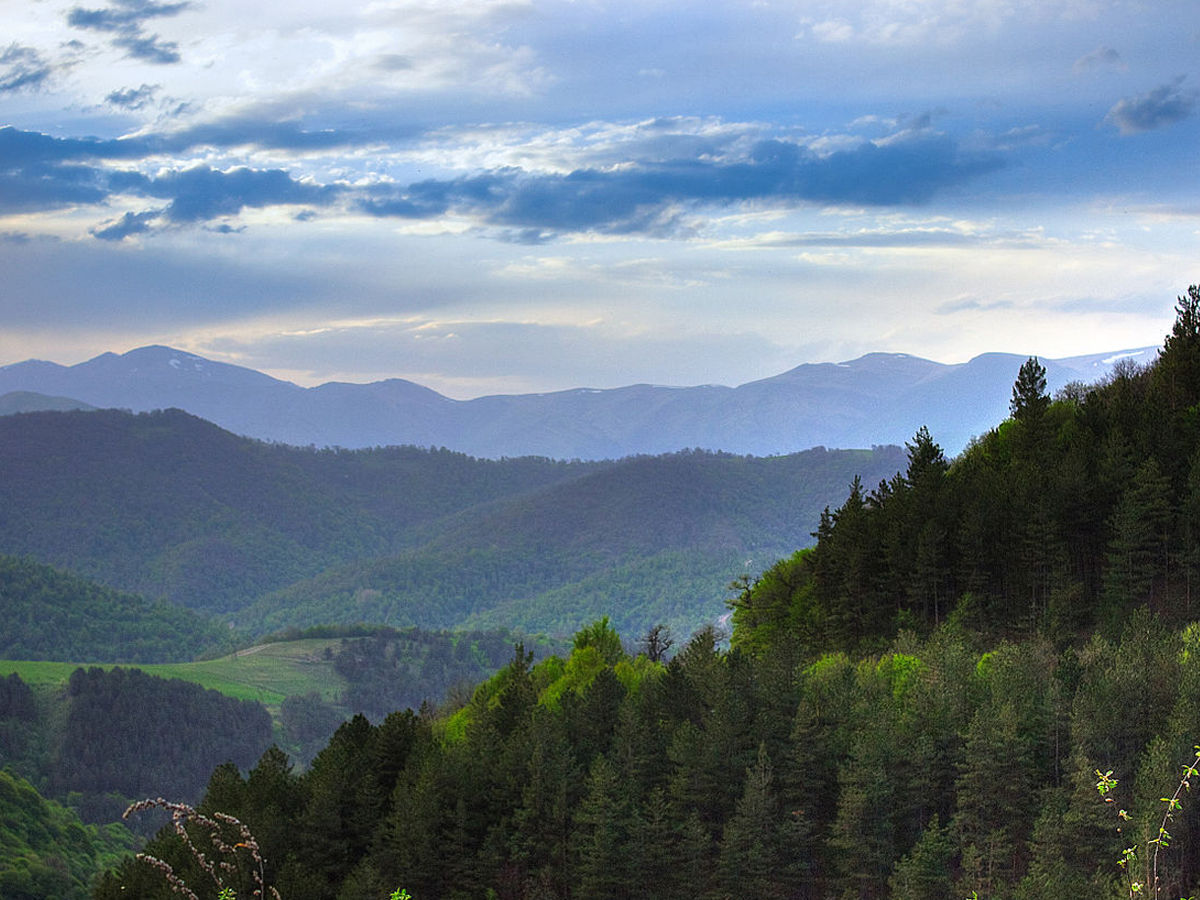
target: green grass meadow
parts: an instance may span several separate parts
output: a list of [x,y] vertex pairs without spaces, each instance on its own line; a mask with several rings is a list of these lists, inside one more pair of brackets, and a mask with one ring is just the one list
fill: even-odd
[[[335,671],[331,660],[325,656],[326,649],[334,650],[339,641],[335,639],[308,639],[304,640],[257,645],[217,659],[187,663],[124,665],[166,678],[176,678],[194,682],[233,698],[262,702],[277,719],[280,704],[285,697],[315,692],[328,702],[335,702],[345,686],[344,680]],[[76,668],[93,664],[72,662],[0,660],[0,677],[16,672],[29,685],[63,685]],[[101,668],[110,669],[122,664],[102,664]]]

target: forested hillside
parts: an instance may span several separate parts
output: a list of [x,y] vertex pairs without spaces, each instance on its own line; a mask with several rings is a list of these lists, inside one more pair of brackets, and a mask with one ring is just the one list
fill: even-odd
[[[676,648],[655,631],[630,655],[605,619],[577,632],[570,656],[534,662],[523,650],[458,709],[394,713],[377,726],[360,717],[345,724],[302,776],[271,752],[246,776],[229,766],[213,772],[203,809],[237,814],[260,836],[267,876],[288,900],[386,897],[398,885],[423,898],[842,898],[1052,900],[1143,895],[1174,899],[1200,891],[1200,803],[1180,787],[1200,739],[1200,626],[1191,624],[1200,428],[1200,289],[1190,289],[1157,365],[1121,371],[1107,385],[1046,396],[1036,359],[1024,366],[1012,393],[1011,417],[951,463],[924,431],[913,438],[904,471],[869,491],[855,482],[845,503],[822,518],[817,545],[746,581],[735,599],[733,643],[724,650],[710,628]],[[170,896],[161,874],[131,859],[96,888],[97,899]],[[151,847],[208,898],[217,894],[178,840],[163,834]],[[1152,844],[1168,811],[1169,846]],[[1179,809],[1163,802],[1180,791]]]
[[[719,650],[710,632],[698,635],[665,666],[622,654],[615,634],[598,626],[581,635],[570,657],[531,665],[523,655],[477,691],[472,702],[448,719],[395,713],[376,727],[360,717],[345,724],[302,776],[271,752],[245,777],[229,766],[214,772],[203,809],[237,814],[258,835],[271,879],[285,898],[385,897],[401,883],[419,897],[585,897],[908,898],[1017,897],[1032,900],[1117,897],[1121,850],[1155,828],[1200,726],[1200,644],[1194,629],[1181,636],[1143,615],[1115,642],[1098,637],[1068,652],[1037,636],[987,646],[955,624],[943,625],[925,639],[908,632],[880,655],[815,654],[794,670],[772,658]],[[1160,860],[1165,896],[1180,897],[1197,888],[1199,810],[1190,796],[1169,828],[1175,840]],[[105,881],[96,898],[172,896],[158,873],[130,860]],[[206,882],[179,845],[164,836],[150,847],[198,886]],[[1097,768],[1115,772],[1115,805],[1104,804],[1095,787]]]
[[32,561],[0,555],[0,606],[5,620],[0,632],[0,659],[45,659],[102,662],[150,663],[192,659],[229,650],[234,642],[228,630],[187,609],[164,603],[152,603]]
[[586,466],[531,459],[501,463],[476,460],[446,451],[392,448],[352,453],[291,448],[243,439],[177,410],[137,415],[111,410],[89,412],[35,413],[0,417],[0,503],[7,512],[0,520],[0,551],[31,556],[125,590],[207,611],[235,610],[258,595],[347,560],[382,555],[402,547],[409,530],[453,512],[531,490],[575,474]]
[[[765,459],[706,453],[685,453],[601,463],[560,462],[535,458],[480,460],[447,451],[400,447],[352,451],[293,448],[242,439],[178,411],[134,415],[110,410],[0,416],[0,553],[23,554],[115,587],[213,614],[254,635],[289,627],[366,621],[427,628],[511,628],[567,634],[603,613],[635,633],[663,620],[686,632],[723,613],[724,585],[809,541],[822,507],[839,499],[855,473],[871,479],[889,476],[904,460],[899,448],[852,451],[816,451]],[[665,580],[660,573],[672,570],[692,576]]]
[[72,811],[55,802],[46,800],[25,780],[7,770],[0,770],[0,895],[7,900],[82,900],[87,897],[95,873],[114,863],[135,844],[132,835],[120,825],[84,826]]
[[629,459],[551,486],[481,508],[472,508],[438,522],[418,547],[392,556],[345,564],[271,594],[235,615],[233,621],[247,630],[329,622],[371,621],[427,627],[517,628],[532,633],[569,634],[595,617],[609,614],[618,627],[636,634],[662,621],[686,633],[721,614],[728,581],[810,541],[824,496],[840,495],[855,473],[893,473],[903,458],[897,447],[858,451],[827,451],[822,448],[784,457],[758,458],[695,452]]
[[1012,391],[1010,419],[977,440],[951,464],[924,429],[909,444],[907,470],[869,490],[856,480],[844,504],[822,516],[816,547],[773,566],[734,605],[739,641],[757,651],[780,643],[848,649],[872,648],[904,626],[928,629],[954,613],[973,628],[1000,636],[1036,631],[1061,641],[1097,628],[1114,637],[1134,608],[1144,605],[1170,622],[1185,623],[1200,613],[1193,601],[1200,577],[1200,290],[1180,300],[1177,320],[1156,363],[1149,367],[1124,366],[1094,390],[1074,385],[1052,400],[1045,392],[1044,372],[1033,358],[1022,367]]

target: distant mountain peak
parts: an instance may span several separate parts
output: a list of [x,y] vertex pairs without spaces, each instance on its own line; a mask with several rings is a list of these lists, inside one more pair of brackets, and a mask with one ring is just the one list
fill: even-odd
[[149,345],[130,350],[118,357],[120,359],[137,362],[160,362],[166,364],[179,364],[185,362],[201,365],[212,362],[198,355],[163,345]]

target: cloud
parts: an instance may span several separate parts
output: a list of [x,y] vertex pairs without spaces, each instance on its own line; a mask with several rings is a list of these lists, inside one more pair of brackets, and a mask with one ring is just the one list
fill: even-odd
[[[810,142],[758,136],[754,127],[694,135],[665,133],[648,140],[644,128],[561,149],[560,159],[578,158],[591,163],[563,171],[501,165],[454,178],[428,179],[406,184],[376,179],[356,183],[297,178],[282,169],[192,167],[150,175],[105,164],[146,159],[199,146],[251,145],[271,148],[320,150],[367,140],[339,131],[307,132],[294,123],[225,121],[200,125],[171,134],[144,134],[121,139],[64,138],[0,127],[0,156],[9,166],[0,172],[0,207],[25,209],[104,201],[108,194],[124,193],[168,200],[162,218],[175,226],[239,214],[244,208],[277,205],[329,206],[342,199],[359,212],[373,217],[428,220],[450,215],[466,217],[493,228],[492,236],[512,243],[541,243],[563,234],[682,236],[694,235],[706,210],[738,206],[788,208],[807,203],[883,206],[916,205],[1003,165],[1003,158],[993,150],[972,150],[937,132],[922,117],[917,126],[877,141],[821,138]],[[110,103],[132,105],[145,103],[155,88],[145,85],[110,95]],[[93,231],[124,237],[124,222]]]
[[884,143],[864,142],[823,155],[795,142],[774,139],[758,141],[743,158],[715,160],[696,158],[634,163],[608,169],[580,169],[564,174],[537,174],[510,167],[454,180],[418,182],[408,186],[376,185],[358,204],[369,215],[427,219],[453,211],[476,216],[489,224],[517,228],[523,241],[544,231],[658,235],[677,234],[687,226],[687,215],[704,206],[725,206],[741,203],[850,203],[883,206],[924,203],[940,191],[1002,166],[996,154],[966,152],[947,137],[933,134],[912,134]]
[[257,208],[278,205],[325,205],[341,192],[342,186],[312,184],[297,181],[282,169],[259,170],[242,167],[223,172],[203,165],[173,172],[153,178],[143,189],[147,195],[172,200],[164,211],[165,218],[173,223],[193,223],[236,214],[246,207]]
[[1179,76],[1172,82],[1158,87],[1145,94],[1121,100],[1111,108],[1105,120],[1116,126],[1122,135],[1135,134],[1169,126],[1191,115],[1196,106],[1198,97],[1197,91],[1186,91],[1181,87],[1185,76]]
[[[112,176],[110,186],[114,192],[130,193],[170,200],[167,207],[139,212],[128,212],[120,219],[91,229],[90,233],[100,240],[119,241],[132,235],[149,232],[157,219],[171,225],[190,225],[239,214],[244,208],[261,208],[280,205],[325,205],[341,191],[341,186],[323,186],[299,182],[282,170],[260,170],[237,168],[226,172],[198,165],[187,170],[171,172],[148,179],[133,173],[119,173]],[[244,229],[222,224],[209,230],[224,234],[239,233]]]
[[115,47],[125,51],[125,56],[156,64],[171,64],[181,61],[177,42],[163,41],[156,35],[146,35],[141,27],[144,21],[155,18],[172,17],[192,8],[190,0],[172,3],[157,3],[152,0],[114,0],[111,6],[99,9],[72,8],[66,17],[69,25],[79,28],[115,34],[110,43]]
[[938,315],[949,315],[962,312],[977,312],[999,310],[1015,309],[1017,305],[1013,300],[1001,298],[984,298],[974,294],[969,294],[943,302],[934,307],[934,313]]
[[0,213],[43,211],[74,205],[102,205],[115,195],[150,197],[170,202],[159,211],[127,213],[122,219],[96,227],[90,232],[101,240],[120,240],[130,235],[147,232],[156,218],[173,225],[195,224],[240,213],[245,208],[294,205],[318,207],[332,203],[347,187],[341,184],[323,185],[295,179],[283,169],[254,169],[241,166],[225,171],[202,165],[180,170],[170,170],[149,176],[130,169],[105,167],[87,161],[133,155],[145,145],[86,139],[65,139],[0,127],[0,195]]
[[104,202],[109,193],[103,173],[92,167],[69,165],[45,165],[36,163],[18,168],[0,168],[0,213],[27,212],[56,209],[77,204],[98,204]]
[[[172,132],[145,136],[141,141],[147,153],[182,152],[198,146],[226,147],[255,146],[265,149],[308,151],[328,150],[343,147],[378,143],[384,136],[336,129],[306,130],[299,123],[291,121],[272,121],[253,115],[240,115],[226,117],[212,122],[200,123]],[[390,128],[386,136],[392,139],[412,133],[409,129]]]
[[[229,148],[245,146],[285,150],[321,150],[370,143],[379,139],[336,130],[307,131],[295,123],[265,121],[249,118],[230,118],[208,123],[203,123],[172,132],[150,133],[115,139],[81,138],[60,138],[39,132],[21,130],[11,126],[0,126],[0,162],[20,165],[31,161],[54,162],[73,160],[136,160],[157,155],[186,152],[199,147]],[[105,98],[108,103],[131,108],[146,104],[158,86],[143,85],[139,88],[112,92]]]
[[[5,127],[0,129],[0,213],[54,209],[74,204],[102,204],[116,193],[170,200],[161,215],[171,224],[189,224],[239,213],[242,209],[281,205],[326,206],[346,188],[340,184],[321,185],[297,180],[281,169],[234,168],[224,172],[204,165],[148,176],[129,169],[108,168],[95,163],[113,160],[136,160],[154,152],[159,143],[155,139],[135,138],[125,140],[67,139]],[[124,219],[91,231],[103,239],[119,239],[133,233],[144,232],[149,218],[137,213],[133,219]]]
[[12,42],[0,55],[0,93],[6,93],[24,89],[35,89],[41,86],[49,77],[52,72],[52,68],[35,49]]
[[191,7],[191,2],[156,3],[151,0],[114,0],[114,5],[104,9],[85,9],[81,7],[75,7],[68,13],[68,23],[76,27],[111,32],[122,32],[140,29],[142,22],[147,19],[176,15]]
[[414,64],[412,59],[409,55],[390,53],[378,56],[373,64],[373,68],[386,72],[408,71],[414,68]]
[[131,235],[149,231],[151,227],[149,223],[161,215],[162,210],[151,210],[139,213],[127,212],[118,220],[104,226],[91,229],[90,233],[99,239],[109,241],[119,241]]
[[94,138],[57,138],[40,132],[26,131],[10,126],[2,126],[0,130],[0,161],[8,167],[20,167],[37,164],[49,164],[85,160],[138,158],[148,154],[145,143],[136,139],[126,140],[102,140]]
[[143,84],[139,87],[112,91],[106,96],[105,101],[113,106],[131,110],[138,110],[149,104],[159,89],[161,85],[153,85]]
[[160,40],[157,35],[146,36],[138,34],[128,34],[112,39],[113,46],[124,49],[128,57],[138,59],[157,64],[170,64],[179,62],[181,57],[178,51],[178,44],[174,42],[165,42]]
[[1110,69],[1121,71],[1126,71],[1127,67],[1116,50],[1107,46],[1101,46],[1076,60],[1073,66],[1073,71],[1077,74],[1082,74],[1091,71]]

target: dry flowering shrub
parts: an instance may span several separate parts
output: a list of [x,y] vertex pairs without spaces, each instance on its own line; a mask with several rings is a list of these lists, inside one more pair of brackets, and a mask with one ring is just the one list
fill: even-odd
[[[124,817],[149,809],[161,809],[170,813],[173,828],[198,864],[220,891],[220,900],[235,900],[234,890],[227,882],[235,879],[239,872],[248,871],[254,883],[254,889],[251,896],[260,900],[281,900],[278,890],[264,883],[264,862],[257,842],[247,827],[234,816],[215,812],[210,818],[188,805],[158,798],[143,800],[133,804],[125,811]],[[199,900],[198,896],[165,860],[146,854],[137,854],[136,858],[159,871],[173,890],[189,900]]]
[[[237,900],[235,889],[226,882],[236,880],[240,872],[249,871],[254,884],[251,896],[260,900],[283,900],[274,886],[266,885],[264,877],[265,865],[257,842],[248,828],[237,817],[217,812],[208,817],[189,805],[157,798],[143,800],[130,805],[123,814],[124,818],[145,810],[160,809],[170,813],[172,826],[194,859],[219,890],[217,900]],[[177,874],[169,863],[149,854],[139,853],[136,858],[159,872],[173,891],[190,900],[201,900],[194,890]],[[413,900],[407,890],[400,888],[391,894],[388,900]]]

